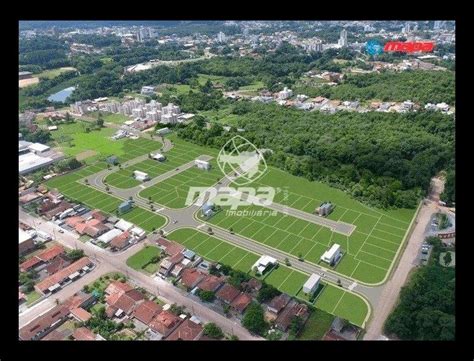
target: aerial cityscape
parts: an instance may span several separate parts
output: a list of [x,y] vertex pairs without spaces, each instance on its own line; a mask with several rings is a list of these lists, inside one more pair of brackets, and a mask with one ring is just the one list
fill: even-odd
[[19,341],[208,341],[212,340],[293,341],[455,341],[455,65],[455,21],[355,21],[206,21],[112,21],[23,21],[19,21],[19,326]]

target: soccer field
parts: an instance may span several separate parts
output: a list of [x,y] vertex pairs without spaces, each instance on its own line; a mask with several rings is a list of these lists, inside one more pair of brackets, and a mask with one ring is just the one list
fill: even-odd
[[[207,234],[193,229],[186,228],[174,231],[168,235],[168,239],[173,240],[196,252],[199,255],[206,259],[228,265],[233,268],[246,272],[250,272],[252,266],[260,256],[253,253],[225,242]],[[357,325],[361,326],[368,314],[369,310],[367,305],[362,298],[349,292],[328,284],[324,283],[324,287],[313,302],[315,306],[325,311],[344,318]],[[300,272],[282,265],[281,265],[264,276],[264,280],[281,291],[298,298],[307,301],[307,297],[302,294],[302,287],[309,275]]]
[[[217,152],[213,151],[209,152],[207,149],[190,144],[175,141],[174,146],[170,151],[161,153],[166,156],[166,160],[162,162],[151,159],[148,159],[134,165],[129,166],[108,175],[105,179],[109,185],[119,188],[129,188],[134,187],[142,183],[133,178],[133,172],[137,170],[147,173],[150,177],[152,179],[159,175],[179,167],[197,158],[202,155],[207,155],[212,156]],[[161,146],[153,150],[157,152],[160,152]]]
[[[368,207],[353,199],[341,191],[316,182],[311,182],[291,175],[271,167],[269,171],[261,180],[251,184],[255,186],[272,186],[279,189],[274,201],[281,204],[310,213],[323,201],[331,201],[336,207],[328,218],[338,221],[354,224],[357,229],[349,236],[334,232],[328,228],[281,213],[272,214],[267,213],[259,216],[241,214],[229,215],[225,209],[207,221],[225,229],[233,228],[236,233],[297,257],[301,256],[307,261],[318,264],[321,256],[334,243],[340,244],[344,254],[341,260],[335,267],[335,271],[364,283],[373,284],[383,281],[401,245],[415,210],[405,210],[385,211]],[[267,209],[259,206],[240,207],[244,211],[263,211]],[[330,268],[326,263],[321,265]]]

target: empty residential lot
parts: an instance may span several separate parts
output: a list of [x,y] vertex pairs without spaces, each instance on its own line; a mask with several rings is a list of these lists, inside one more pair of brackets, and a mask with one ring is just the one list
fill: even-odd
[[[200,231],[185,228],[177,230],[169,234],[168,238],[177,242],[194,251],[205,259],[222,263],[246,273],[251,272],[252,266],[260,256],[253,253],[230,244]],[[346,319],[357,325],[362,325],[368,314],[369,310],[367,305],[361,297],[335,286],[323,282],[324,287],[313,302],[315,306],[325,311]],[[266,274],[263,278],[265,282],[269,283],[283,292],[306,301],[309,299],[302,293],[302,287],[309,275],[289,268],[280,264],[279,267]]]
[[[131,188],[143,183],[134,179],[133,172],[137,170],[147,173],[151,179],[155,178],[157,176],[179,167],[195,159],[204,154],[212,156],[217,152],[213,151],[210,151],[204,148],[193,145],[175,141],[173,148],[170,151],[162,153],[167,159],[164,161],[159,161],[152,159],[148,159],[141,162],[117,171],[109,175],[105,179],[109,185],[119,188]],[[155,153],[160,152],[160,148],[157,148]]]
[[[302,256],[306,261],[319,264],[321,255],[334,243],[340,244],[345,254],[334,270],[364,283],[375,284],[383,281],[401,245],[415,210],[405,210],[385,211],[368,207],[353,199],[341,191],[317,182],[311,182],[270,167],[268,173],[260,180],[251,184],[255,186],[272,186],[278,190],[274,201],[283,205],[310,213],[324,201],[331,201],[336,207],[328,218],[337,221],[345,222],[356,226],[355,231],[349,236],[334,232],[329,228],[278,212],[276,215],[251,216],[239,215],[231,215],[225,210],[212,217],[209,222],[225,229],[231,228],[238,234],[295,256]],[[238,208],[244,211],[264,211],[264,207],[252,206]],[[325,268],[330,266],[322,264]]]
[[[195,167],[186,170],[181,173],[145,189],[139,193],[139,196],[147,199],[151,197],[152,201],[170,208],[182,208],[190,204],[185,204],[191,187],[209,187],[216,183],[222,176],[222,174],[214,161],[210,161],[212,169],[208,171],[199,169]],[[196,193],[194,199],[199,195]]]

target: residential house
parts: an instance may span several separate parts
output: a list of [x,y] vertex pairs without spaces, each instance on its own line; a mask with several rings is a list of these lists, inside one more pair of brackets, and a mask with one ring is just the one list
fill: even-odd
[[20,264],[20,272],[27,272],[30,270],[43,264],[43,261],[38,258],[39,257],[33,256],[24,262]]
[[90,313],[81,307],[77,307],[79,308],[72,308],[70,312],[72,317],[76,319],[77,321],[82,322],[86,322],[92,317],[91,313]]
[[59,305],[54,307],[50,310],[44,314],[38,317],[23,327],[19,331],[19,336],[20,340],[35,340],[40,339],[48,333],[58,327],[65,322],[69,313],[68,308],[61,305]]
[[168,311],[163,311],[153,318],[149,325],[152,330],[160,334],[164,338],[170,335],[178,326],[182,320],[181,318]]
[[256,297],[259,291],[262,287],[262,285],[261,281],[260,281],[255,278],[251,278],[249,281],[245,282],[244,281],[241,285],[244,291],[248,293],[253,297]]
[[308,308],[306,305],[298,303],[296,300],[291,300],[286,307],[282,310],[278,316],[275,321],[275,326],[282,331],[286,332],[290,326],[292,321],[296,317],[300,317],[303,323],[306,322],[309,316]]
[[216,298],[224,303],[228,305],[230,305],[234,299],[238,296],[239,296],[240,292],[238,289],[231,285],[227,283],[222,286],[216,294]]
[[82,291],[80,291],[67,299],[61,304],[66,307],[70,310],[70,311],[77,308],[81,308],[85,309],[92,305],[96,300],[96,297],[92,294],[86,293]]
[[63,330],[61,333],[58,329],[54,329],[43,337],[42,336],[41,341],[60,341],[67,340],[68,338],[68,334],[72,333],[72,331],[68,330]]
[[243,313],[247,307],[251,304],[252,300],[251,296],[246,293],[242,292],[232,301],[230,305],[232,309],[233,310],[240,314],[244,314]]
[[65,251],[63,247],[59,245],[55,245],[38,254],[36,257],[43,262],[48,263],[46,262],[50,262],[53,260],[57,257],[65,254]]
[[162,307],[156,303],[150,300],[146,300],[137,306],[133,313],[133,317],[135,318],[144,324],[147,325],[162,311]]
[[205,276],[205,275],[200,272],[196,269],[195,268],[191,268],[189,269],[185,269],[182,273],[181,278],[181,282],[188,290],[193,288],[197,286],[197,284],[203,280]]
[[145,299],[142,293],[125,283],[113,282],[107,288],[105,292],[107,296],[106,297],[106,301],[107,305],[106,310],[107,317],[111,317],[115,316],[120,317],[124,314],[127,315],[131,315],[138,305],[144,301]]
[[88,341],[105,340],[103,337],[98,334],[96,334],[87,328],[85,327],[80,327],[76,329],[75,329],[72,335],[75,341]]
[[58,272],[71,264],[71,261],[64,255],[60,255],[55,258],[46,266],[45,270],[48,275],[52,275]]
[[267,306],[267,309],[270,314],[270,316],[278,316],[278,315],[286,306],[289,303],[291,299],[292,298],[288,295],[283,293],[278,296],[275,296],[270,302]]
[[223,278],[212,275],[206,275],[204,279],[197,285],[198,289],[202,290],[203,291],[208,291],[215,292],[222,286],[223,282]]
[[104,222],[107,220],[107,216],[104,213],[97,209],[96,209],[91,212],[92,219],[93,218],[103,223]]
[[131,237],[129,232],[127,231],[126,231],[121,234],[117,236],[110,241],[110,247],[112,251],[122,250],[123,249],[130,245]]
[[187,319],[178,326],[166,339],[169,340],[179,340],[188,341],[199,340],[203,333],[203,327],[199,324]]
[[161,262],[159,271],[157,272],[161,275],[165,277],[169,275],[175,265],[181,262],[184,258],[183,254],[182,253],[178,253],[173,256],[169,257],[167,257]]
[[80,277],[92,267],[93,267],[93,264],[88,257],[84,257],[79,260],[73,263],[65,268],[46,278],[34,286],[36,291],[42,294],[49,294],[59,290],[62,286],[66,285],[70,282],[75,280]]
[[96,238],[109,231],[110,229],[98,219],[93,218],[93,219],[86,221],[82,223],[78,223],[74,226],[76,232],[81,235],[85,234],[93,238]]

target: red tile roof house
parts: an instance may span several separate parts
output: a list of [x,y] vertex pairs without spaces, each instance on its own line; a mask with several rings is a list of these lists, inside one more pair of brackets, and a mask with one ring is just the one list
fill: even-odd
[[85,221],[85,219],[83,217],[79,216],[75,216],[67,218],[65,222],[69,227],[74,228],[77,224],[84,223]]
[[267,307],[268,312],[270,313],[270,317],[274,316],[275,317],[283,310],[290,301],[291,297],[288,295],[283,293],[278,296],[274,297],[270,302]]
[[216,294],[216,298],[228,305],[230,305],[234,299],[238,296],[239,296],[240,292],[238,289],[231,285],[227,283],[222,287],[219,290]]
[[246,293],[242,292],[232,301],[231,305],[231,309],[235,311],[239,314],[243,314],[246,308],[250,305],[252,301],[252,297]]
[[174,256],[181,253],[185,250],[185,247],[184,247],[179,244],[174,242],[170,242],[170,244],[166,247],[165,248],[165,253],[170,256]]
[[197,286],[197,285],[200,281],[204,279],[205,275],[198,271],[197,269],[193,268],[188,268],[183,271],[181,277],[181,282],[188,290],[192,289]]
[[67,299],[61,304],[66,307],[71,311],[72,309],[79,308],[86,308],[93,304],[94,303],[96,299],[94,295],[92,294],[88,294],[84,292],[80,291]]
[[54,307],[49,311],[42,315],[38,317],[31,322],[26,325],[19,330],[19,336],[20,340],[36,340],[41,338],[59,326],[66,321],[69,312],[68,308],[61,305],[59,305]]
[[113,282],[106,288],[105,293],[107,294],[106,299],[107,306],[106,311],[107,316],[111,317],[119,311],[119,316],[122,312],[130,316],[137,306],[145,300],[143,294],[129,285],[128,284],[115,281]]
[[45,269],[48,275],[51,275],[56,273],[62,269],[63,269],[71,264],[71,262],[66,256],[62,255],[56,257]]
[[97,209],[96,209],[91,212],[91,216],[95,219],[103,223],[104,222],[107,220],[107,216],[99,210]]
[[133,313],[133,317],[137,319],[139,321],[146,325],[150,325],[149,324],[155,316],[156,317],[162,310],[162,307],[154,302],[149,300],[146,300],[146,301],[137,306]]
[[34,256],[24,262],[20,264],[20,271],[22,272],[26,272],[42,264],[43,262],[38,257]]
[[91,237],[95,238],[110,230],[107,226],[96,219],[92,219],[83,223],[79,223],[74,226],[75,230],[78,234],[83,235],[85,234],[90,236]]
[[169,335],[175,330],[182,320],[182,319],[172,313],[168,311],[163,311],[155,317],[150,323],[149,325],[152,330],[160,334],[164,339]]
[[187,319],[178,326],[165,340],[181,340],[186,341],[199,340],[203,333],[203,328],[202,326]]
[[72,308],[70,312],[72,317],[74,317],[77,321],[82,322],[87,322],[92,316],[89,312],[80,307],[76,308]]
[[203,291],[207,291],[216,292],[222,285],[224,280],[222,277],[218,277],[213,275],[206,275],[204,279],[197,285],[198,289],[202,290]]
[[68,282],[75,279],[81,275],[84,271],[82,269],[87,266],[88,267],[92,266],[93,264],[88,257],[83,257],[65,268],[46,278],[34,286],[36,291],[42,294],[48,294],[58,289],[63,285]]
[[78,341],[89,341],[104,340],[101,336],[97,335],[86,327],[82,327],[75,329],[75,330],[72,335],[75,340]]
[[55,245],[47,249],[36,256],[37,257],[42,261],[45,262],[51,262],[53,259],[62,254],[66,254],[63,247],[59,245]]
[[286,307],[282,310],[278,316],[275,321],[275,326],[285,333],[290,326],[293,319],[298,316],[303,320],[303,324],[308,320],[309,314],[307,306],[299,303],[295,300],[291,300]]
[[112,251],[122,250],[123,249],[130,245],[130,241],[131,237],[129,232],[127,231],[126,231],[121,234],[117,236],[110,241],[110,247]]

